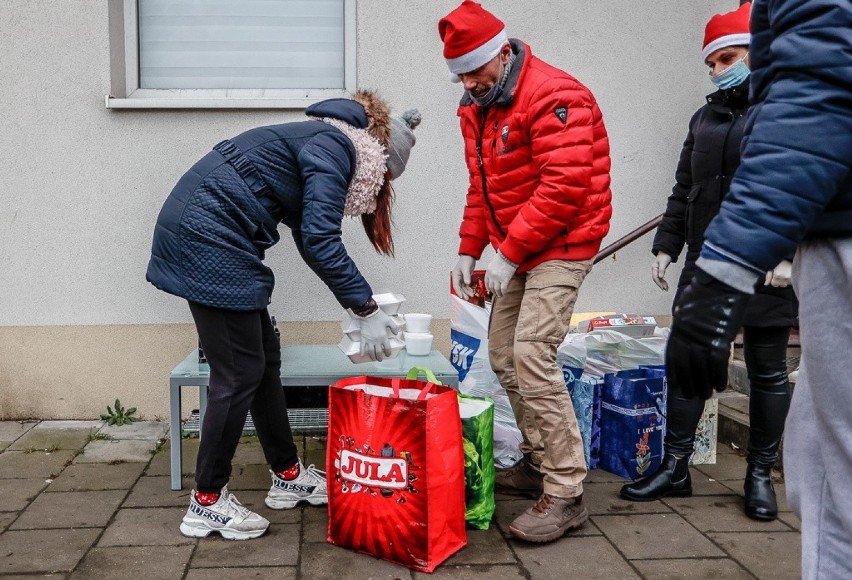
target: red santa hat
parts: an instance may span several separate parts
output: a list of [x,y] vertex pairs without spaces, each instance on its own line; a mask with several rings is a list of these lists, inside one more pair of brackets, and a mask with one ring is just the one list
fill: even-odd
[[706,25],[702,54],[704,59],[717,50],[730,46],[748,46],[750,42],[749,21],[751,2],[746,2],[736,10],[727,13],[714,15]]
[[459,80],[457,75],[470,72],[487,63],[498,55],[503,45],[508,42],[504,23],[477,3],[470,0],[464,0],[461,5],[439,21],[438,28],[440,37],[444,44],[443,54],[455,82]]

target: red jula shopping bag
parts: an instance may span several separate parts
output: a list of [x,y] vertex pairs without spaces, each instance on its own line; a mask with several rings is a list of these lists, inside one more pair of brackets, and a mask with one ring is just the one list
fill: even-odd
[[328,542],[425,572],[432,572],[441,562],[466,545],[464,459],[457,393],[449,388],[421,381],[360,376],[341,380],[329,388],[329,425],[327,451],[328,507],[329,518]]

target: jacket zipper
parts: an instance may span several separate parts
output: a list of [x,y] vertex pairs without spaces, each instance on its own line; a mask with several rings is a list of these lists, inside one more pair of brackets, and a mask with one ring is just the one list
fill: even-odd
[[729,113],[731,118],[731,122],[726,132],[722,147],[722,152],[720,165],[719,194],[720,205],[722,201],[722,190],[725,178],[725,172],[724,174],[727,145],[729,137],[736,121],[736,116],[734,111],[732,108]]
[[477,137],[476,149],[478,161],[482,182],[482,187],[483,195],[491,216],[492,220],[501,236],[505,239],[506,234],[497,219],[495,210],[488,195],[487,188],[486,174],[484,164],[482,153],[482,141],[487,114],[487,110],[484,109],[481,116],[479,130]]

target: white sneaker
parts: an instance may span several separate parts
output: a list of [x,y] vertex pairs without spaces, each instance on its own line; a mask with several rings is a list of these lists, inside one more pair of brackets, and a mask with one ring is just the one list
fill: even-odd
[[273,509],[292,509],[301,501],[306,501],[313,506],[324,505],[328,503],[325,471],[317,470],[313,464],[305,468],[300,461],[299,465],[300,469],[299,476],[293,480],[286,480],[277,476],[274,472],[270,471],[272,475],[272,485],[265,501],[266,505]]
[[269,525],[269,521],[245,507],[224,487],[217,502],[209,506],[203,506],[195,499],[195,490],[192,491],[190,505],[179,528],[183,535],[190,537],[205,538],[212,532],[219,532],[223,538],[231,540],[245,540],[259,537],[265,533]]

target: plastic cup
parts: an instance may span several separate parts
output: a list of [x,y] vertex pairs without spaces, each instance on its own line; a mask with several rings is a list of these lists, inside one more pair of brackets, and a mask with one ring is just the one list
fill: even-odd
[[408,313],[404,315],[406,323],[406,330],[411,333],[428,334],[430,331],[430,324],[433,317],[431,314],[419,313]]
[[420,356],[428,356],[431,352],[433,340],[433,335],[430,333],[417,333],[406,331],[405,334],[405,339],[406,349],[409,355]]

